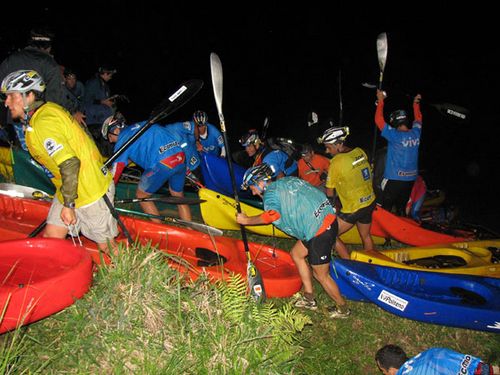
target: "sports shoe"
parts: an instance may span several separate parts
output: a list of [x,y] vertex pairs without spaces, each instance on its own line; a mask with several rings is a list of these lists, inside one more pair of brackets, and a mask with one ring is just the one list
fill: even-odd
[[318,307],[316,299],[310,300],[306,298],[302,295],[303,294],[297,293],[294,297],[295,301],[294,306],[300,308],[304,308],[312,310],[317,310]]
[[331,318],[338,319],[342,319],[346,318],[351,314],[351,310],[347,308],[343,311],[339,310],[337,306],[333,306],[335,307],[329,307],[328,310],[330,319]]

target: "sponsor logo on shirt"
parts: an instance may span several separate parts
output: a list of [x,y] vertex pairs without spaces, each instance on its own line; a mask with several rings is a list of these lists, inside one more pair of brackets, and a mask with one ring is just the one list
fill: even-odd
[[54,139],[48,138],[46,140],[45,138],[43,145],[49,156],[51,156],[61,149],[63,149],[63,145],[61,144],[57,144]]
[[410,139],[406,140],[403,140],[402,143],[403,147],[414,147],[419,146],[420,140],[418,139]]
[[169,143],[160,147],[159,148],[159,154],[162,154],[172,148],[179,145],[177,141],[175,141],[170,143]]
[[470,355],[466,354],[463,359],[460,366],[461,367],[460,374],[466,374],[468,373],[467,369],[469,368],[472,359]]
[[365,181],[370,179],[370,173],[369,168],[364,168],[361,170],[362,176]]
[[322,203],[314,212],[314,216],[317,217],[319,217],[324,209],[328,206],[331,206],[331,204],[329,200],[328,199]]

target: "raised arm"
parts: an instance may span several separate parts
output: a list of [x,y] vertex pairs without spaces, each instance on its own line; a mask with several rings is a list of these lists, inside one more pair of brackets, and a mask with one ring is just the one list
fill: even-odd
[[414,98],[413,104],[414,118],[415,121],[422,122],[422,115],[420,107],[420,102],[422,97],[421,94],[417,94]]
[[386,123],[384,119],[383,111],[384,105],[385,93],[381,90],[377,90],[377,106],[375,114],[375,122],[378,128],[382,131]]

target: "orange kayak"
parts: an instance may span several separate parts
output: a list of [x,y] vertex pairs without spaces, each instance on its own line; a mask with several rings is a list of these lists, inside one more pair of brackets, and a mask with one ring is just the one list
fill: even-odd
[[[128,216],[122,215],[121,218],[133,239],[137,239],[142,244],[150,243],[162,251],[172,255],[168,260],[169,265],[188,277],[192,280],[196,280],[201,274],[206,274],[213,281],[229,278],[232,273],[239,273],[246,278],[247,260],[243,240],[221,236],[213,236],[190,229],[164,224],[160,224]],[[266,292],[268,297],[288,297],[299,291],[302,285],[298,272],[288,252],[268,245],[248,242],[252,261],[261,274]],[[50,206],[49,202],[39,201],[0,195],[0,239],[4,240],[25,238],[40,224],[45,220]],[[95,243],[81,236],[84,247],[91,256],[95,263],[99,264],[101,256]],[[116,240],[120,242],[126,242],[125,237],[121,233]]]

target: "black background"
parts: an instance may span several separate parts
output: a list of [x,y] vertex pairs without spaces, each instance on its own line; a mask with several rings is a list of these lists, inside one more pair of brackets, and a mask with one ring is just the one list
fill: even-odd
[[[0,59],[13,50],[24,46],[30,27],[47,24],[55,31],[56,39],[53,51],[57,62],[76,71],[81,81],[86,82],[101,64],[112,64],[119,70],[110,82],[112,92],[128,95],[130,103],[119,108],[131,122],[146,119],[153,108],[184,81],[195,78],[204,80],[204,88],[194,99],[167,120],[171,122],[189,119],[196,108],[208,112],[210,123],[219,124],[211,84],[209,57],[215,51],[222,61],[224,77],[223,109],[232,151],[239,149],[237,139],[247,129],[261,127],[266,116],[270,118],[268,135],[288,137],[301,141],[308,138],[307,113],[313,110],[323,119],[331,118],[338,123],[340,102],[339,75],[340,70],[344,124],[351,127],[349,142],[371,152],[374,130],[375,92],[361,86],[362,82],[377,82],[379,74],[376,47],[376,36],[383,31],[388,33],[388,54],[383,86],[387,91],[386,118],[393,109],[403,108],[411,110],[411,98],[400,93],[421,93],[427,103],[452,103],[469,109],[473,116],[468,124],[452,122],[431,106],[423,104],[424,126],[420,151],[421,168],[430,189],[445,189],[450,202],[459,205],[464,217],[500,230],[498,187],[500,118],[498,95],[500,84],[498,34],[493,11],[483,8],[478,14],[472,3],[463,8],[448,2],[407,3],[404,10],[383,8],[378,4],[348,3],[340,2],[317,6],[312,2],[291,6],[285,3],[241,2],[221,5],[192,2],[136,3],[127,6],[118,1],[82,3],[76,7],[53,5],[49,2],[26,9],[3,9],[3,21],[0,27]],[[383,147],[384,141],[379,137],[378,145]]]

